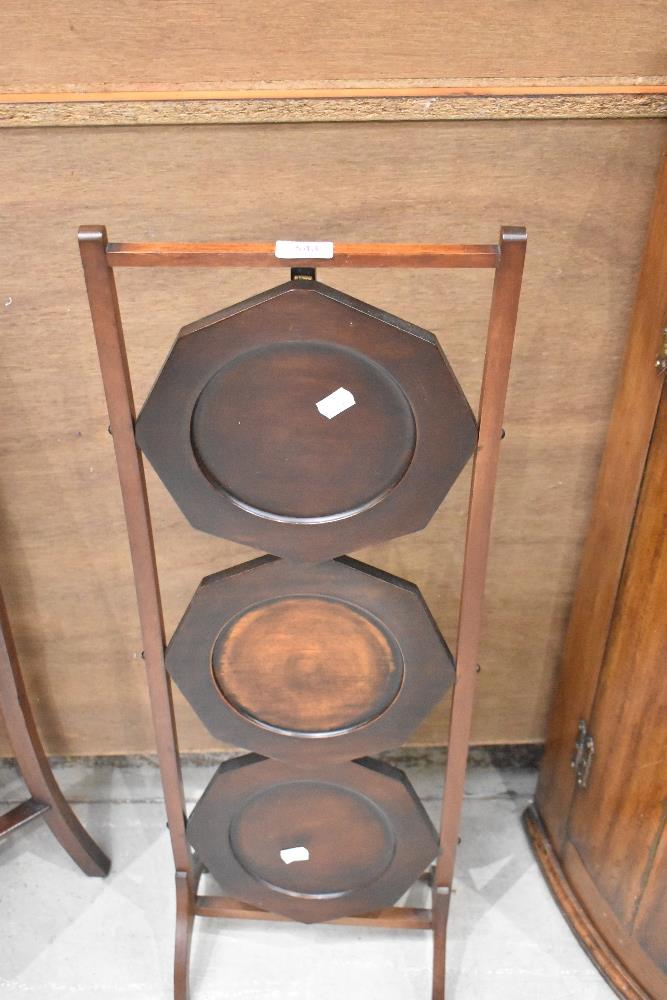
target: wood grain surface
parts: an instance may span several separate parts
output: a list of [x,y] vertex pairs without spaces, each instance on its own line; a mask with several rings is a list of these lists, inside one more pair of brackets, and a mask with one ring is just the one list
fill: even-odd
[[204,578],[169,644],[164,662],[172,679],[214,738],[305,769],[331,761],[347,761],[403,745],[455,680],[452,659],[416,586],[348,557],[309,565],[270,556],[261,557]]
[[[2,282],[2,538],[6,562],[6,596],[41,732],[51,753],[145,752],[153,748],[130,564],[112,448],[76,242],[78,224],[104,221],[115,240],[246,240],[303,239],[491,242],[504,222],[527,224],[531,240],[500,469],[480,681],[473,737],[477,743],[540,740],[630,313],[665,128],[660,121],[602,121],[225,127],[5,130],[0,136],[0,222],[13,236],[0,247]],[[490,272],[330,271],[328,283],[436,332],[470,400],[476,405],[491,284]],[[275,284],[287,271],[197,270],[124,271],[117,274],[138,406],[142,403],[181,325]],[[455,631],[467,483],[464,475],[425,532],[363,551],[361,558],[417,583],[447,637]],[[250,550],[193,532],[150,470],[149,474],[168,634],[203,576],[251,557]],[[182,749],[204,750],[218,747],[177,694]],[[442,707],[417,732],[418,744],[444,742]]]
[[[638,942],[631,930],[620,921],[615,912],[599,894],[594,879],[574,846],[568,841],[565,846],[562,859],[562,871],[567,886],[576,886],[576,899],[583,901],[582,914],[588,926],[587,931],[580,935],[587,951],[589,950],[588,934],[593,940],[598,939],[604,950],[596,952],[595,942],[589,953],[610,983],[624,1000],[663,1000],[665,993],[665,980],[664,969],[659,968]],[[603,932],[598,934],[598,925]],[[557,894],[557,902],[562,902]],[[664,882],[664,870],[661,874]]]
[[[564,871],[561,862],[552,845],[535,806],[531,804],[523,814],[524,826],[543,875],[561,911],[586,953],[618,995],[626,1000],[654,1000],[662,986],[659,978],[652,998],[629,972],[627,965],[618,958],[621,952],[626,963],[631,956],[634,968],[647,967],[646,959],[642,957],[641,950],[624,929],[612,912],[607,909],[606,918],[609,932],[606,939],[592,922],[578,895],[574,893],[571,885],[573,872],[587,902],[595,892],[594,884],[578,857],[576,850],[569,848],[566,852],[569,874]],[[612,940],[614,947],[610,947],[608,938]]]
[[662,835],[655,851],[654,862],[647,879],[641,903],[635,917],[634,930],[639,944],[657,966],[664,969],[667,965],[667,946],[664,930],[667,925],[667,879],[664,875],[667,871],[667,836],[663,827]]
[[602,0],[595,4],[566,0],[541,4],[520,0],[508,5],[500,0],[482,0],[473,6],[460,0],[444,4],[416,0],[409,8],[393,0],[342,0],[334,6],[297,0],[288,6],[273,0],[251,5],[232,0],[223,6],[213,0],[131,0],[100,5],[77,0],[64,0],[55,8],[44,0],[5,0],[0,17],[0,36],[3,40],[1,90],[105,90],[206,89],[232,83],[264,83],[272,81],[369,80],[424,77],[647,76],[665,72],[663,0]]
[[409,781],[400,770],[367,757],[333,766],[322,765],[308,774],[256,754],[247,754],[221,764],[188,819],[188,838],[197,856],[222,889],[238,900],[309,923],[357,914],[367,914],[397,901],[430,864],[437,852],[437,833]]
[[[193,527],[285,558],[317,562],[424,528],[473,454],[478,435],[474,415],[433,334],[315,280],[295,279],[183,328],[136,422],[136,442]],[[318,408],[338,389],[348,393],[352,403],[334,419],[325,418]]]
[[554,698],[536,796],[540,812],[556,850],[560,851],[567,833],[567,819],[575,790],[575,774],[570,762],[579,719],[590,721],[601,669],[607,650],[608,639],[650,441],[662,387],[654,362],[662,344],[662,331],[667,319],[667,248],[664,237],[667,220],[667,155],[662,161],[621,371],[607,435],[608,442],[600,468],[592,509],[591,524],[583,549],[575,597],[564,642],[559,678]]
[[379,714],[395,697],[402,679],[400,654],[376,622],[337,601],[314,598],[293,597],[274,601],[252,609],[222,632],[214,651],[212,668],[217,683],[225,697],[240,711],[266,724],[299,732],[329,732],[361,724]]
[[[596,888],[593,896],[583,898],[594,922],[606,933],[606,915],[610,909],[627,932],[633,933],[638,910],[642,907],[641,934],[648,944],[645,965],[654,962],[653,977],[657,982],[667,963],[665,893],[658,891],[658,884],[667,882],[666,856],[659,843],[665,839],[665,761],[667,757],[667,690],[664,683],[664,665],[667,661],[667,636],[662,625],[667,598],[667,513],[664,500],[667,477],[667,391],[665,387],[656,422],[608,644],[590,723],[595,740],[595,753],[587,788],[575,798],[568,820],[568,837]],[[649,876],[652,880],[652,893],[644,906],[643,894]],[[652,871],[657,859],[662,862],[662,870]],[[620,740],[619,733],[627,733],[631,738]],[[651,933],[651,916],[656,930]],[[651,978],[644,985],[650,991]],[[636,977],[643,982],[640,968]]]

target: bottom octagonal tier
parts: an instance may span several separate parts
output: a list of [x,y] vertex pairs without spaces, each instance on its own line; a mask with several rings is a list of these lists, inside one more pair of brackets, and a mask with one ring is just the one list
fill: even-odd
[[225,892],[242,901],[307,924],[366,913],[394,903],[432,862],[438,851],[438,836],[422,805],[402,771],[370,758],[304,772],[253,753],[222,763],[194,809],[188,823],[188,838],[198,857]]

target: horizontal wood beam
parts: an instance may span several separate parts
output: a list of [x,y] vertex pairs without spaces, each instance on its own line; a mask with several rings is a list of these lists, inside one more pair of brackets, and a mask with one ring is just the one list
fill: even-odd
[[[372,913],[361,916],[353,916],[335,919],[327,922],[332,924],[341,925],[366,926],[379,928],[408,929],[424,930],[431,928],[431,909],[394,906],[381,909]],[[197,895],[194,910],[196,916],[216,918],[245,919],[259,921],[291,921],[291,918],[261,910],[230,897],[219,896]]]
[[0,816],[0,839],[8,835],[17,829],[26,825],[35,819],[41,816],[51,808],[48,803],[40,802],[33,798],[29,798]]
[[473,83],[446,85],[424,81],[418,85],[364,86],[268,86],[261,88],[237,87],[217,90],[0,93],[0,127],[270,123],[304,122],[481,120],[488,119],[637,118],[667,116],[667,81],[630,83],[624,82]]
[[336,244],[334,257],[327,259],[277,259],[274,243],[221,243],[199,244],[167,243],[108,243],[107,248],[107,261],[111,267],[193,266],[280,267],[342,267],[350,265],[373,268],[389,267],[474,268],[496,268],[500,250],[496,244],[482,245]]

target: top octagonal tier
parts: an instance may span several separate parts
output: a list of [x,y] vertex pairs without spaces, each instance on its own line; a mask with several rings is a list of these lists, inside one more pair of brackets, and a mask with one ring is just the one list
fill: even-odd
[[193,527],[275,554],[305,561],[320,561],[369,544],[419,530],[428,523],[476,447],[477,428],[474,416],[434,335],[311,279],[287,282],[182,329],[136,423],[136,440]]

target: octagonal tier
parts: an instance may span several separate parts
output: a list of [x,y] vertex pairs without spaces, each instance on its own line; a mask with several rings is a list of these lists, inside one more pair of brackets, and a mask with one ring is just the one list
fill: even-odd
[[189,840],[200,859],[225,892],[245,902],[308,924],[366,912],[392,904],[406,891],[438,854],[438,835],[404,774],[391,766],[367,758],[351,763],[320,767],[317,771],[306,773],[253,753],[222,764],[194,809],[187,826]]
[[317,561],[425,527],[474,450],[476,438],[475,418],[433,334],[312,280],[293,280],[183,328],[136,422],[136,440],[190,522],[196,528],[277,554],[306,561]]
[[165,653],[168,672],[214,737],[308,769],[326,761],[343,760],[401,745],[454,681],[452,657],[416,586],[347,557],[310,566],[266,556],[203,579]]

